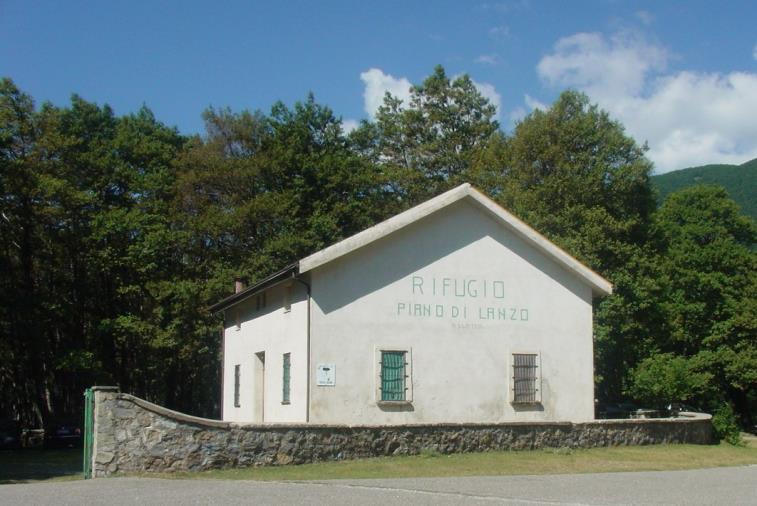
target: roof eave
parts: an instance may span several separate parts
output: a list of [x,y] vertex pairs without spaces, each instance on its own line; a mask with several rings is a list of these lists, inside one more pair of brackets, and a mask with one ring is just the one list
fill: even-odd
[[470,195],[488,211],[501,219],[511,230],[541,251],[556,260],[566,269],[584,281],[591,287],[593,297],[611,295],[613,291],[613,286],[610,282],[548,239],[533,228],[505,209],[485,195],[474,188],[470,188]]
[[289,279],[296,277],[298,273],[298,263],[293,263],[265,278],[257,283],[220,301],[208,307],[207,310],[212,313],[216,313],[227,309],[269,288]]
[[339,242],[310,255],[299,261],[299,268],[302,273],[312,270],[399,230],[468,195],[471,186],[468,182],[457,187],[360,232]]

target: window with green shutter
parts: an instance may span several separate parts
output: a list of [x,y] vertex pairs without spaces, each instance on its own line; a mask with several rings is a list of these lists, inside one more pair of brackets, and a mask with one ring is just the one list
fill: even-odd
[[290,362],[291,354],[286,352],[283,356],[283,367],[282,390],[282,404],[290,404]]
[[381,401],[406,401],[406,353],[403,351],[381,351],[381,374],[380,378],[381,382]]
[[241,365],[235,365],[234,374],[234,407],[240,407],[240,373]]

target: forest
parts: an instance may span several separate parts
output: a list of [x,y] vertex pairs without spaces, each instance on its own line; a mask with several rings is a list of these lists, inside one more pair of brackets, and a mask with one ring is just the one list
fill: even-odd
[[83,390],[90,385],[109,385],[176,410],[209,418],[219,415],[221,316],[209,313],[208,306],[231,293],[235,277],[255,282],[296,260],[466,181],[473,185],[615,284],[614,294],[595,301],[595,382],[599,402],[631,401],[650,406],[681,402],[716,414],[716,428],[753,427],[757,409],[757,228],[721,187],[701,184],[670,193],[660,205],[650,179],[654,166],[620,124],[579,92],[565,90],[547,110],[535,109],[506,134],[496,120],[496,108],[478,92],[469,76],[451,78],[438,66],[423,82],[413,87],[408,104],[388,94],[376,115],[347,134],[338,115],[310,95],[294,105],[274,104],[268,112],[210,108],[204,111],[205,134],[186,136],[160,121],[146,107],[125,116],[73,94],[69,105],[37,104],[8,78],[0,81],[0,361],[0,415],[35,428],[55,419],[81,416]]

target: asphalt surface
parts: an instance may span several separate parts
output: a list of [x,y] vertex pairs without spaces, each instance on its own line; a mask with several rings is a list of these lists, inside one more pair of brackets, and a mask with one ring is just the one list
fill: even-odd
[[439,506],[457,504],[561,505],[675,505],[757,505],[757,466],[683,471],[616,473],[569,475],[475,477],[370,480],[342,480],[295,482],[266,482],[219,480],[186,480],[139,478],[114,478],[67,482],[0,485],[0,505],[177,505],[289,504],[294,505],[368,505],[411,504]]

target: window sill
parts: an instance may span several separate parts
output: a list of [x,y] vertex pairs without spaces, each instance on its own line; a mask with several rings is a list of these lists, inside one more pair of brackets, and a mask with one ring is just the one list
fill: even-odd
[[409,400],[390,401],[386,400],[379,400],[378,402],[377,400],[377,405],[382,406],[398,406],[411,405],[413,401]]

